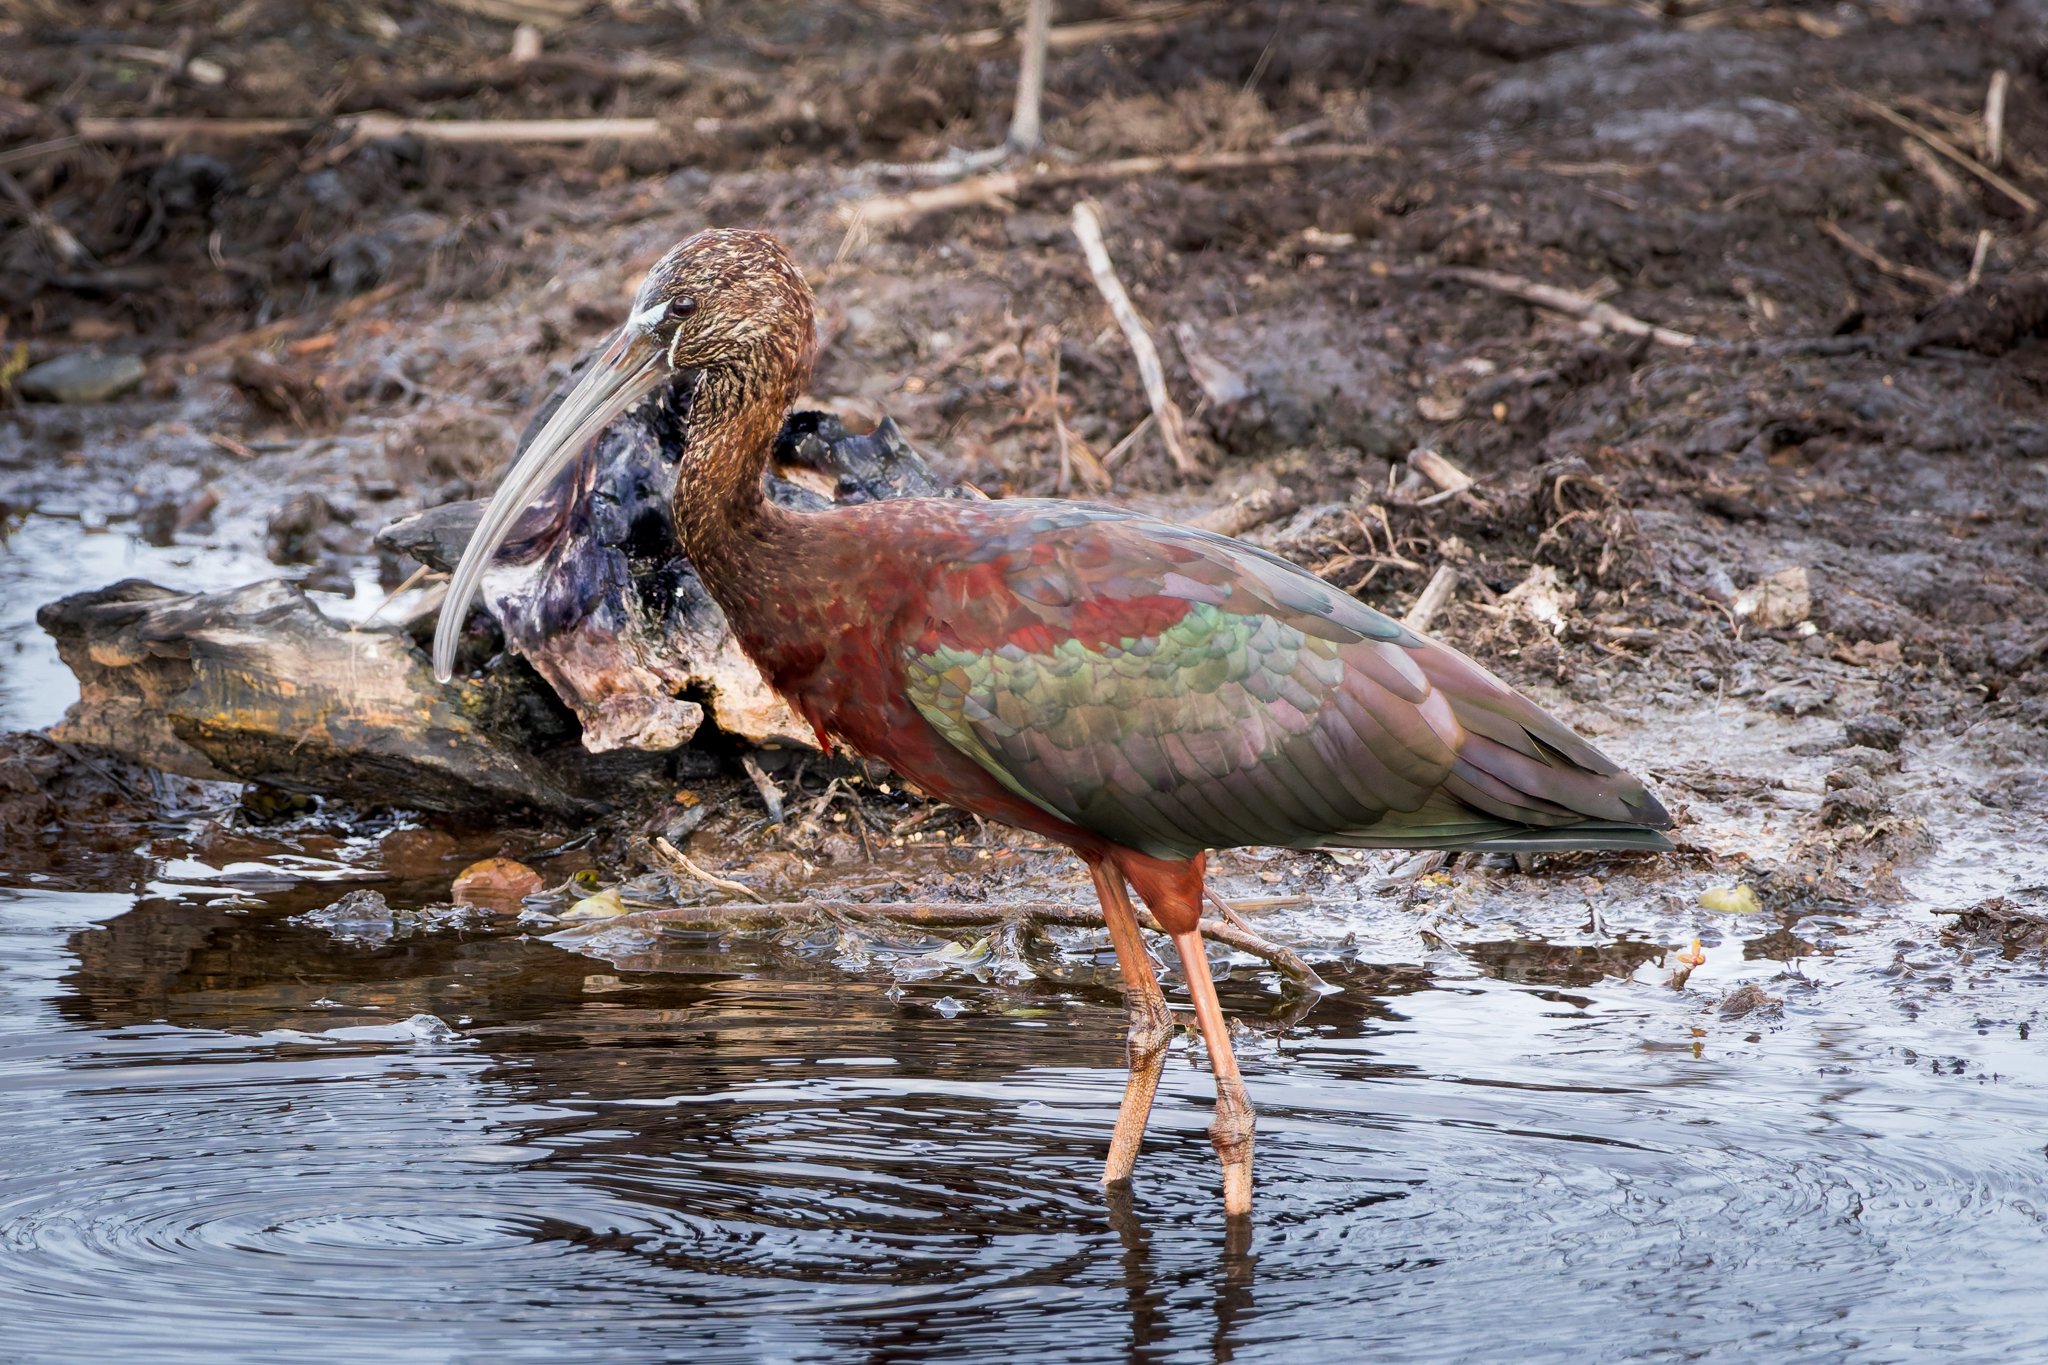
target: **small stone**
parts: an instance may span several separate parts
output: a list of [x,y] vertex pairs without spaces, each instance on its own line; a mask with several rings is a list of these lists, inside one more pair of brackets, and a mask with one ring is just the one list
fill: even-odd
[[1794,566],[1775,573],[1737,594],[1732,605],[1736,615],[1749,618],[1762,629],[1779,629],[1794,625],[1810,616],[1813,604],[1810,577],[1805,566]]
[[1905,736],[1905,726],[1898,718],[1881,713],[1869,713],[1848,719],[1845,728],[1848,741],[1851,745],[1886,751],[1897,751]]
[[1859,768],[1837,768],[1827,775],[1826,784],[1829,788],[1820,808],[1820,820],[1830,826],[1868,822],[1883,813],[1887,806],[1885,797],[1866,772]]
[[1838,767],[1847,766],[1860,768],[1874,775],[1896,772],[1902,767],[1899,754],[1865,746],[1851,746],[1831,751],[1831,756]]
[[16,387],[24,398],[39,401],[81,404],[108,401],[137,387],[145,377],[146,369],[140,358],[128,355],[98,355],[82,352],[73,352],[31,367],[17,378]]
[[1803,716],[1822,709],[1832,701],[1836,690],[1832,682],[1815,678],[1801,678],[1774,686],[1763,693],[1760,699],[1765,707],[1778,713],[1793,716]]

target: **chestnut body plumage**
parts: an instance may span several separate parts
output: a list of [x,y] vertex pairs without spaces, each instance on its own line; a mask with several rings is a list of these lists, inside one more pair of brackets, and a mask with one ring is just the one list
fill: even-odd
[[762,497],[762,470],[785,411],[807,382],[813,332],[810,290],[779,245],[761,233],[704,232],[675,248],[651,273],[620,336],[511,473],[455,577],[436,650],[444,677],[463,608],[516,510],[617,412],[685,370],[697,377],[674,512],[685,550],[746,651],[820,738],[881,760],[928,794],[1067,845],[1090,867],[1131,999],[1131,1074],[1104,1180],[1128,1179],[1157,1082],[1169,1021],[1126,886],[1134,887],[1176,943],[1217,1079],[1216,1144],[1224,1162],[1226,1211],[1249,1210],[1252,1119],[1198,934],[1206,850],[1244,845],[1528,849],[1665,847],[1666,813],[1642,785],[1553,718],[1456,651],[1422,637],[1287,562],[1241,543],[1113,509],[1061,502],[907,499],[809,513],[779,508]]

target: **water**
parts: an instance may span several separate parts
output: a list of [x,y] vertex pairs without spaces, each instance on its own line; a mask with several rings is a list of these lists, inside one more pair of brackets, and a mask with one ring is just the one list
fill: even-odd
[[[198,543],[187,540],[160,548],[122,530],[87,525],[70,517],[30,514],[11,520],[0,514],[0,731],[46,727],[56,723],[79,694],[74,677],[63,664],[51,639],[35,623],[37,609],[61,595],[111,584],[125,578],[143,578],[177,591],[217,591],[265,578],[290,575],[255,550],[232,542]],[[360,620],[382,600],[372,569],[364,568],[352,599],[325,592],[314,595],[324,612],[338,620]]]
[[[141,867],[142,894],[17,885],[0,899],[0,1356],[25,1360],[263,1360],[308,1347],[337,1360],[590,1359],[1741,1359],[2019,1359],[2048,1349],[2048,1158],[2036,964],[1978,963],[1989,992],[1909,990],[1879,953],[1850,947],[1780,980],[1777,965],[1716,953],[1784,999],[1782,1018],[1730,1020],[1664,984],[1668,963],[1568,986],[1597,954],[1498,950],[1504,980],[1462,959],[1333,970],[1345,990],[1246,1059],[1260,1116],[1258,1222],[1247,1243],[1224,1229],[1205,1124],[1210,1087],[1184,1053],[1171,1062],[1132,1199],[1109,1200],[1093,1184],[1121,1085],[1110,974],[1005,987],[964,974],[902,988],[884,971],[851,977],[765,942],[689,940],[626,972],[502,926],[351,945],[285,920],[338,894],[338,881],[249,894],[190,857]],[[1226,1004],[1256,1018],[1274,1005],[1243,971],[1226,984]],[[343,867],[300,856],[300,874]]]

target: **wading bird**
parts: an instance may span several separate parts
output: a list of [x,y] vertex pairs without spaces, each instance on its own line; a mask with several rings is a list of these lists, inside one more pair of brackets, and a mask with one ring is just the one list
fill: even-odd
[[649,273],[621,330],[505,477],[457,570],[436,631],[434,668],[447,681],[467,604],[518,516],[610,421],[665,383],[695,382],[673,511],[684,549],[745,650],[829,750],[834,742],[881,761],[924,793],[1066,845],[1087,864],[1113,941],[1129,1000],[1129,1074],[1103,1181],[1128,1181],[1158,1081],[1171,1025],[1128,889],[1134,888],[1175,943],[1216,1079],[1212,1137],[1222,1161],[1226,1213],[1250,1210],[1253,1119],[1198,932],[1207,850],[1250,845],[1501,850],[1666,849],[1667,813],[1639,781],[1458,651],[1424,638],[1294,565],[1244,543],[1107,507],[1046,500],[964,501],[910,498],[804,513],[764,498],[763,471],[786,410],[807,385],[815,345],[812,291],[775,239],[750,231],[704,231],[676,246]]

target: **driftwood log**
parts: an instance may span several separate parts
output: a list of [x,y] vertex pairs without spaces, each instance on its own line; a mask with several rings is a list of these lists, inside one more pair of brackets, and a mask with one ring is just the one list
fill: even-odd
[[251,781],[360,802],[454,813],[528,808],[566,815],[595,814],[664,790],[667,765],[652,755],[627,755],[603,761],[580,750],[573,721],[536,705],[535,688],[508,674],[467,690],[438,688],[417,644],[399,632],[351,631],[326,619],[294,583],[272,579],[219,593],[181,594],[136,579],[44,606],[38,618],[79,680],[82,698],[50,733],[55,739],[130,756],[164,771],[205,779]]

